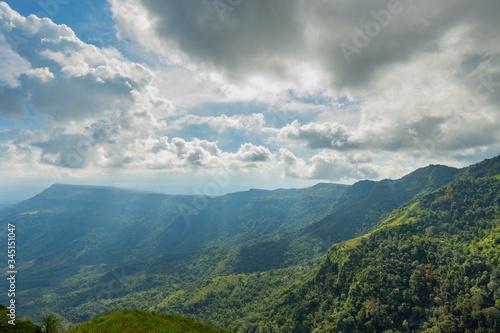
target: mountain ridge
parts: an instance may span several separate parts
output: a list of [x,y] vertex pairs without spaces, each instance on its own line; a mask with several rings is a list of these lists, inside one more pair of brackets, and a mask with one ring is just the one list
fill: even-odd
[[[357,212],[360,220],[374,223],[360,232],[373,232],[396,211],[410,207],[421,198],[466,174],[465,170],[439,166],[429,166],[410,173],[404,180],[362,181],[350,186],[322,184],[303,189],[264,191],[254,190],[214,197],[206,197],[207,206],[192,214],[188,224],[179,212],[179,204],[193,207],[192,196],[131,192],[106,188],[104,192],[116,195],[86,198],[85,193],[95,191],[95,187],[82,187],[80,196],[56,195],[57,190],[68,189],[65,185],[57,185],[47,194],[54,200],[67,203],[58,210],[38,210],[33,201],[0,211],[0,218],[14,218],[27,234],[20,234],[26,241],[20,261],[26,263],[24,285],[29,289],[30,304],[26,309],[33,319],[49,308],[63,309],[66,320],[78,322],[99,314],[108,308],[136,307],[145,310],[166,312],[181,315],[223,328],[256,327],[277,318],[262,318],[251,324],[243,319],[251,312],[263,307],[278,311],[274,304],[255,300],[260,298],[278,301],[282,291],[297,283],[302,284],[323,259],[332,242],[316,238],[309,228],[316,225],[338,228],[333,224],[328,224],[328,217],[351,211]],[[49,226],[70,221],[72,227],[52,235]],[[110,285],[117,285],[104,300],[99,295]],[[110,233],[98,232],[102,222],[111,226]],[[57,242],[71,244],[70,250],[57,249]],[[74,237],[84,230],[92,230],[86,238]],[[234,312],[229,307],[238,307],[244,304],[245,308]],[[27,292],[21,293],[21,300],[28,296]],[[233,324],[224,313],[234,317]],[[377,205],[384,198],[394,198],[383,201],[384,205]],[[347,227],[352,226],[352,220],[346,220]],[[204,229],[204,225],[220,227]],[[197,239],[201,234],[206,240]],[[43,201],[39,195],[35,201]],[[402,192],[407,197],[399,198]]]
[[[289,318],[280,326],[285,329],[272,332],[335,331],[369,331],[494,332],[500,331],[500,272],[498,266],[500,262],[500,180],[490,176],[498,174],[500,167],[500,156],[470,166],[450,184],[423,196],[410,206],[394,211],[384,223],[370,234],[332,246],[316,269],[300,285],[292,286],[274,308],[277,315],[266,323],[273,323],[280,317]],[[321,294],[330,296],[315,298]]]

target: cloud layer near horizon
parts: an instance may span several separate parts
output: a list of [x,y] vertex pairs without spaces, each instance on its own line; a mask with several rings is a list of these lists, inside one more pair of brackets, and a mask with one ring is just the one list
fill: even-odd
[[340,181],[373,178],[398,177],[418,167],[433,163],[461,166],[498,153],[500,146],[500,42],[498,17],[500,2],[491,0],[474,3],[464,0],[451,2],[411,1],[266,1],[262,0],[214,1],[109,0],[118,38],[115,45],[99,47],[82,42],[69,26],[55,24],[49,18],[24,17],[0,1],[0,54],[10,66],[2,67],[0,94],[0,116],[11,122],[36,124],[1,129],[0,169],[11,173],[13,164],[20,176],[32,174],[34,170],[62,169],[70,175],[82,177],[111,170],[207,173],[224,171],[268,175],[279,174],[287,178]]

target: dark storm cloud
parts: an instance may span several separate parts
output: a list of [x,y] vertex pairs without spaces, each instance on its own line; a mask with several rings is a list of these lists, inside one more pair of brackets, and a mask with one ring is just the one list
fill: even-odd
[[248,1],[243,3],[235,10],[223,14],[223,21],[219,16],[212,1],[189,0],[185,1],[167,1],[145,0],[141,3],[157,21],[156,31],[159,36],[176,45],[184,52],[200,63],[223,70],[228,75],[237,78],[249,71],[254,72],[271,73],[277,76],[283,75],[286,70],[287,53],[291,55],[298,51],[297,46],[306,43],[301,32],[303,28],[299,19],[296,5],[293,1],[287,2],[265,1]]
[[[498,31],[499,25],[496,13],[500,12],[500,2],[493,0],[477,2],[463,1],[389,1],[385,0],[365,1],[248,0],[236,1],[212,1],[140,0],[155,23],[157,35],[170,44],[174,45],[199,64],[216,68],[230,77],[238,79],[261,72],[282,79],[289,79],[295,75],[295,65],[304,62],[311,62],[326,72],[330,82],[336,85],[359,85],[367,82],[380,68],[404,61],[421,52],[434,52],[438,50],[438,40],[452,28],[465,24],[471,25],[478,40],[487,42],[493,31]],[[216,10],[214,4],[222,3],[226,5]],[[353,46],[346,52],[346,45]]]

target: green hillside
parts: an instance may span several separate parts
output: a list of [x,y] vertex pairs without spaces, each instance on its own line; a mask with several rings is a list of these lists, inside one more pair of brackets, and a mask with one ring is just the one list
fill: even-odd
[[409,203],[421,196],[437,189],[453,181],[460,172],[459,169],[436,165],[432,165],[417,170],[399,180],[384,180],[379,182],[371,181],[362,181],[355,184],[342,193],[339,199],[340,203],[334,211],[317,222],[305,228],[304,233],[309,234],[317,238],[327,238],[329,245],[347,240],[363,234],[373,229],[393,210]]
[[139,332],[144,333],[179,333],[183,332],[202,333],[221,333],[229,331],[215,328],[211,326],[193,321],[185,318],[163,314],[157,314],[136,310],[125,310],[109,313],[93,319],[89,321],[67,329],[64,333],[113,333],[117,332],[124,333],[135,333]]
[[[392,212],[375,230],[364,236],[335,245],[330,249],[318,266],[298,265],[287,268],[247,274],[235,274],[205,279],[201,285],[194,285],[155,307],[160,311],[180,312],[198,318],[212,318],[218,325],[239,332],[381,332],[498,332],[500,323],[500,181],[493,170],[500,165],[500,157],[471,167],[448,186],[422,196],[410,206]],[[148,300],[153,292],[142,295]]]
[[[422,168],[398,180],[363,181],[350,186],[321,184],[305,189],[268,191],[254,190],[217,197],[170,196],[106,188],[56,185],[30,200],[0,211],[0,218],[16,223],[23,243],[19,256],[24,285],[19,294],[22,313],[36,320],[47,311],[57,313],[66,323],[86,321],[111,309],[132,308],[174,314],[237,332],[418,332],[430,329],[439,332],[495,332],[497,326],[496,311],[500,311],[498,284],[498,260],[500,256],[499,193],[500,156],[462,170],[440,166]],[[179,207],[193,207],[193,200],[206,200],[186,221]]]
[[14,321],[14,325],[8,322],[12,320],[8,315],[10,313],[8,309],[5,305],[0,304],[0,332],[5,333],[9,332],[32,333],[41,333],[41,327],[35,324],[29,320],[22,320],[17,317]]
[[424,196],[411,206],[394,212],[378,229],[366,236],[333,246],[328,252],[323,261],[303,283],[296,284],[283,293],[278,305],[274,306],[263,331],[282,332],[406,332],[410,331],[455,332],[500,332],[500,180],[496,177],[500,164],[500,156],[469,168],[458,180],[439,190]]
[[[185,284],[222,271],[234,270],[235,265],[243,268],[250,257],[238,249],[291,230],[295,230],[313,222],[330,212],[337,198],[348,186],[332,184],[320,184],[311,188],[271,191],[253,190],[217,197],[195,196],[176,196],[91,186],[54,185],[35,197],[0,211],[0,220],[15,223],[19,247],[17,255],[18,265],[23,274],[22,288],[18,295],[21,312],[37,320],[44,313],[54,311],[69,321],[83,321],[102,313],[106,308],[96,303],[165,285],[177,292]],[[88,303],[93,304],[84,311],[74,309]],[[4,235],[7,227],[3,223],[0,230]],[[6,253],[1,253],[0,258],[6,263]],[[221,259],[227,262],[227,269],[221,266]],[[0,295],[0,302],[6,302],[5,295]],[[219,253],[213,258],[214,250]]]
[[[220,329],[182,317],[165,314],[160,314],[136,310],[125,310],[114,312],[109,312],[101,316],[94,318],[87,322],[76,325],[71,325],[62,331],[66,333],[114,333],[118,332],[123,333],[135,333],[139,332],[144,333],[179,333],[183,332],[202,333],[221,333],[230,331]],[[0,332],[40,333],[45,331],[41,327],[28,320],[15,319],[15,325],[9,324],[8,309],[4,305],[0,305]]]

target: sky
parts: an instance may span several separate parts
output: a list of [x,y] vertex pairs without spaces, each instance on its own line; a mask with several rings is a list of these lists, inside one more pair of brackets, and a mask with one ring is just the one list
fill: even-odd
[[53,183],[105,185],[169,193],[215,195],[254,188],[272,189],[310,186],[319,182],[350,183],[365,179],[395,179],[430,163],[462,167],[500,154],[500,20],[499,0],[470,1],[304,0],[40,0],[0,1],[0,202],[13,201],[36,194]]

